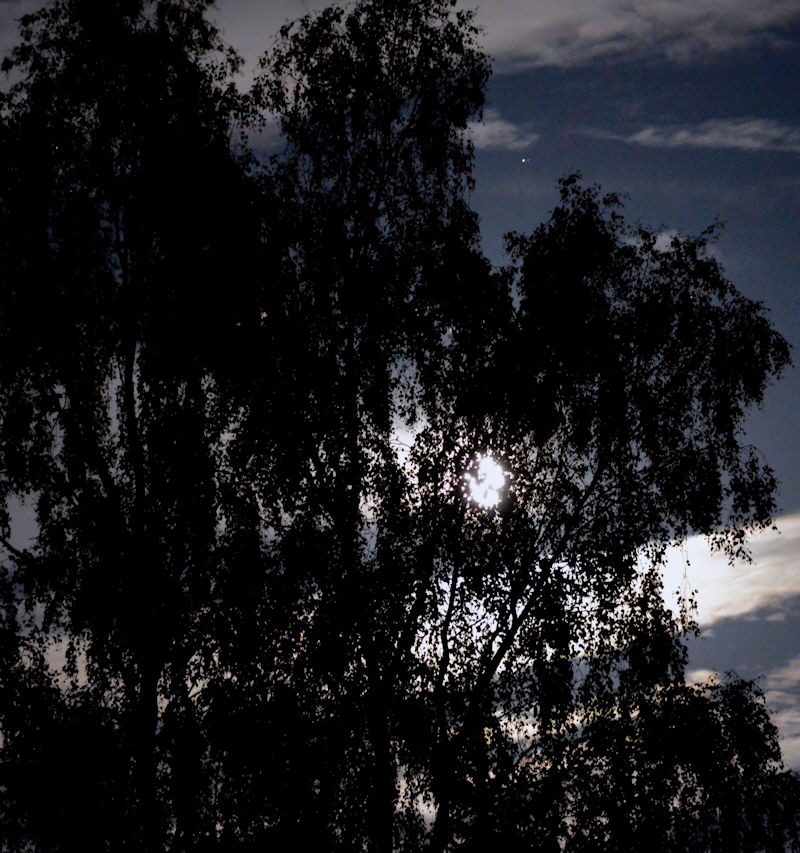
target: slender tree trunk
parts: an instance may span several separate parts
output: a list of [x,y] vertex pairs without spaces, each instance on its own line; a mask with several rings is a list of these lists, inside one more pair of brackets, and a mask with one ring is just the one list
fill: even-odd
[[156,767],[156,732],[158,721],[158,689],[159,671],[151,654],[145,653],[141,655],[137,694],[132,712],[133,716],[132,725],[133,740],[132,747],[134,766],[134,785],[132,810],[135,816],[136,829],[140,840],[140,849],[145,853],[164,849],[160,841],[160,812],[157,788]]
[[390,689],[384,682],[373,638],[373,648],[369,650],[367,659],[368,687],[368,718],[369,736],[373,752],[372,785],[370,793],[369,814],[370,853],[392,853],[397,793],[397,770],[391,748],[389,709],[390,703],[388,694]]
[[434,822],[430,848],[435,853],[445,853],[449,849],[452,832],[452,802],[453,798],[452,785],[452,751],[447,732],[446,713],[443,708],[437,708],[437,741],[434,747],[432,774],[432,786],[436,807],[436,816]]

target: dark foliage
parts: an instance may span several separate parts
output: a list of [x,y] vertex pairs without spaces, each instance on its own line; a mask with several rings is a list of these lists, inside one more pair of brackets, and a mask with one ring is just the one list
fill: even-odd
[[[283,29],[246,97],[230,83],[239,63],[207,20],[204,0],[59,0],[22,20],[20,45],[3,66],[18,79],[0,103],[0,497],[3,561],[0,637],[0,843],[6,850],[526,850],[780,850],[798,843],[798,780],[782,766],[775,732],[757,686],[734,678],[687,686],[684,637],[693,630],[690,601],[677,619],[662,604],[661,563],[668,545],[700,532],[733,558],[744,554],[747,534],[772,523],[774,476],[742,439],[742,418],[789,359],[760,305],[739,295],[706,248],[712,232],[662,243],[655,232],[626,226],[618,200],[567,176],[551,218],[528,236],[508,235],[512,266],[495,270],[481,253],[477,218],[468,206],[472,160],[467,124],[479,114],[489,70],[470,17],[448,0],[363,0],[304,18]],[[494,507],[475,501],[466,483],[488,454],[500,462],[510,479]],[[276,119],[287,143],[283,155],[258,158],[247,150],[246,133]],[[35,507],[35,528],[25,543],[18,524],[20,500]]]

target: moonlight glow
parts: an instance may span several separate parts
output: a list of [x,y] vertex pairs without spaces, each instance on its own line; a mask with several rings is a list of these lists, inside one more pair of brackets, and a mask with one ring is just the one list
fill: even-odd
[[468,473],[464,475],[467,483],[467,487],[470,498],[480,506],[488,508],[496,505],[501,500],[501,491],[506,484],[507,474],[491,456],[481,456],[478,461],[473,473]]

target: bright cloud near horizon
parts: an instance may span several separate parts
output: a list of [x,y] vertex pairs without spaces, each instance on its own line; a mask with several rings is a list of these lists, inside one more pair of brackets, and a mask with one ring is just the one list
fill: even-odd
[[664,575],[664,587],[667,600],[675,605],[675,591],[697,590],[697,619],[701,627],[710,628],[719,620],[744,617],[757,611],[768,611],[767,620],[780,621],[786,618],[784,604],[800,594],[800,514],[777,518],[775,525],[778,531],[767,529],[754,534],[749,541],[752,562],[738,561],[730,563],[724,553],[712,551],[704,537],[692,536],[683,545],[668,552]]
[[688,672],[688,680],[698,682],[717,678],[722,671],[729,669],[744,677],[756,679],[765,691],[768,706],[781,734],[783,757],[789,766],[800,771],[800,644],[797,639],[800,626],[800,513],[776,519],[777,532],[770,529],[755,534],[749,542],[753,562],[729,562],[723,554],[711,551],[703,537],[691,537],[684,545],[669,552],[664,574],[665,598],[676,608],[676,592],[697,591],[697,618],[702,630],[701,639],[692,643],[690,659],[699,657],[711,665]]

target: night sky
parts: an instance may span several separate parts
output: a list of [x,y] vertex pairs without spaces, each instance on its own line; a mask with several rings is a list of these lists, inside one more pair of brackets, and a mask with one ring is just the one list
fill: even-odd
[[[791,342],[796,362],[800,353],[800,0],[483,0],[476,19],[484,29],[483,44],[495,63],[483,123],[472,129],[477,151],[476,190],[471,201],[481,216],[486,251],[496,263],[503,263],[502,235],[509,230],[530,231],[547,216],[557,200],[556,178],[579,169],[587,182],[624,195],[626,217],[666,231],[696,234],[718,219],[725,224],[713,249],[733,283],[747,296],[764,302],[777,329]],[[759,677],[781,730],[786,760],[800,770],[800,473],[798,469],[798,412],[800,408],[800,371],[794,367],[768,392],[764,407],[748,421],[747,440],[761,449],[780,480],[778,527],[782,532],[762,534],[753,541],[754,563],[728,566],[722,557],[711,558],[704,543],[692,541],[671,559],[666,588],[686,582],[699,590],[699,617],[705,637],[691,645],[694,670],[735,670],[743,677]],[[215,16],[227,39],[246,57],[248,72],[282,23],[326,4],[288,0],[220,0]],[[13,19],[41,4],[24,0],[0,0],[0,52],[5,53],[15,40]]]

